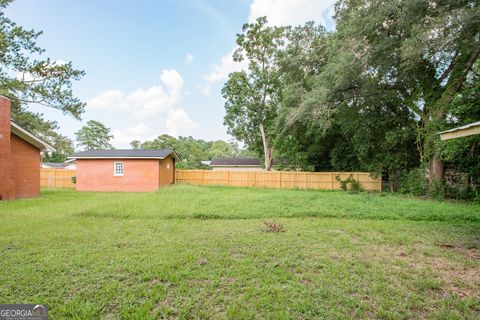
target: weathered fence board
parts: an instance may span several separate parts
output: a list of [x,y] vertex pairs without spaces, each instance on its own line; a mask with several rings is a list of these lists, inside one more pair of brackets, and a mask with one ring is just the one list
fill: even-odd
[[40,186],[46,188],[75,188],[75,185],[72,180],[72,177],[76,175],[76,170],[64,169],[58,169],[42,168],[40,171]]
[[365,172],[297,172],[275,171],[268,172],[264,171],[228,171],[198,170],[182,170],[176,170],[176,182],[197,185],[215,185],[247,187],[284,188],[318,189],[331,190],[336,190],[340,188],[340,184],[336,179],[337,175],[343,180],[347,179],[350,175],[356,180],[360,182],[363,189],[370,191],[381,191],[381,178],[372,178],[369,173]]

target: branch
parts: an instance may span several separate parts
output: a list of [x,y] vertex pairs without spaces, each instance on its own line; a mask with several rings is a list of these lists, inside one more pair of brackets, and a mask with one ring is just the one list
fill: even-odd
[[453,88],[454,92],[458,92],[461,88],[462,86],[465,81],[468,74],[471,70],[473,66],[473,65],[480,55],[480,47],[477,47],[477,48],[473,53],[467,62],[465,70],[463,74],[459,77],[458,77],[456,82]]
[[443,73],[438,80],[440,84],[445,80],[453,69],[457,62],[456,59],[459,53],[458,51],[457,51],[452,59],[451,63],[450,64],[446,70]]

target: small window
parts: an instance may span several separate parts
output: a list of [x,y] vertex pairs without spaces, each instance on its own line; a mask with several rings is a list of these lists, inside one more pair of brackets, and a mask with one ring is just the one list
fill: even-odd
[[170,169],[170,165],[171,164],[167,163],[167,169]]
[[114,162],[114,176],[123,176],[124,170],[123,166],[123,162]]

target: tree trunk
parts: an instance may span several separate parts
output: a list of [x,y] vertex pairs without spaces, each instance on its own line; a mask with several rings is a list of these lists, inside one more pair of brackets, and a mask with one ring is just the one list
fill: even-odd
[[270,172],[272,163],[273,155],[273,148],[270,148],[268,138],[266,135],[265,130],[263,124],[260,124],[259,127],[262,139],[264,152],[265,164],[265,170]]
[[431,187],[433,181],[438,180],[443,180],[444,178],[444,163],[440,156],[436,153],[432,158],[429,163],[429,183]]

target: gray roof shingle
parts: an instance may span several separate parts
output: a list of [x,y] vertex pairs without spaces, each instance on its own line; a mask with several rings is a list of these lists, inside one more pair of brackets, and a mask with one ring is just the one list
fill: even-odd
[[71,159],[94,158],[142,158],[163,159],[171,154],[178,160],[179,160],[178,156],[173,149],[167,148],[169,149],[150,150],[152,149],[126,149],[104,150],[88,150],[74,153],[67,158]]
[[210,161],[210,166],[261,166],[260,160],[257,158],[215,158]]

